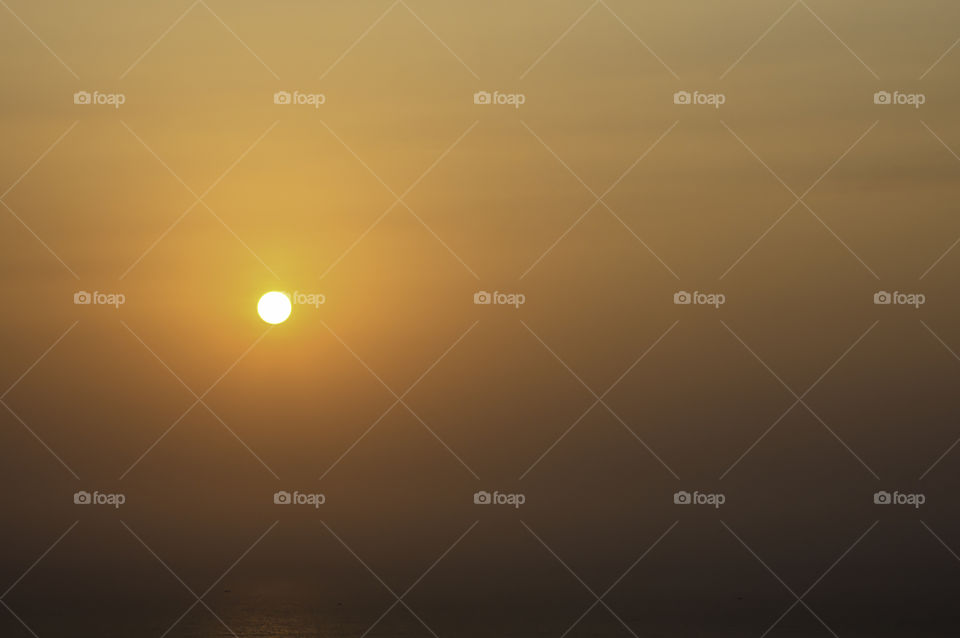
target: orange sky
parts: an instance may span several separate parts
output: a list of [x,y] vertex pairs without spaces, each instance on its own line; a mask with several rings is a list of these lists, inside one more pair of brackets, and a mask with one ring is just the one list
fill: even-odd
[[[577,564],[613,579],[629,555],[623,538],[657,536],[674,515],[666,499],[681,478],[714,484],[794,400],[831,369],[810,397],[817,415],[799,407],[723,481],[750,494],[740,514],[773,536],[820,515],[816,502],[787,509],[775,497],[834,480],[872,491],[874,475],[912,481],[954,441],[956,361],[944,345],[960,351],[955,290],[960,271],[958,196],[960,192],[959,53],[960,7],[950,3],[845,2],[502,2],[357,2],[37,3],[11,0],[0,11],[0,140],[0,291],[3,295],[0,388],[12,412],[0,411],[7,477],[37,497],[32,505],[7,497],[25,522],[2,539],[28,554],[74,513],[64,496],[82,483],[136,494],[124,515],[208,581],[217,569],[189,562],[188,545],[228,563],[276,517],[266,499],[278,485],[313,486],[330,494],[330,512],[373,563],[409,583],[475,516],[467,497],[481,485],[502,485],[540,494],[527,517],[552,532],[570,557],[588,545],[608,548]],[[296,306],[290,321],[269,331],[254,313],[258,296],[273,289],[325,295],[322,307]],[[929,301],[919,310],[873,305],[877,290],[923,292]],[[673,305],[681,290],[724,293],[728,301],[720,310]],[[124,294],[120,309],[72,303],[80,290]],[[473,304],[476,291],[522,293],[522,308]],[[676,90],[724,95],[722,107],[674,104]],[[474,104],[476,91],[524,94],[522,107]],[[874,104],[878,90],[925,96],[922,107]],[[321,106],[274,104],[277,90],[324,95]],[[122,106],[73,104],[76,91],[124,95]],[[386,526],[411,545],[399,555],[371,530]],[[518,540],[516,521],[504,515],[487,538]],[[126,533],[105,518],[91,523],[101,539]],[[603,394],[609,407],[594,407],[555,449],[553,444]],[[310,538],[298,528],[285,537],[297,552]],[[786,548],[769,548],[787,564],[806,569]],[[568,496],[589,503],[573,513],[560,506]],[[484,569],[476,547],[462,569]],[[866,333],[842,366],[829,367]],[[237,540],[219,544],[225,530],[241,530]],[[837,549],[813,547],[821,563]],[[17,380],[67,330],[48,356]]]

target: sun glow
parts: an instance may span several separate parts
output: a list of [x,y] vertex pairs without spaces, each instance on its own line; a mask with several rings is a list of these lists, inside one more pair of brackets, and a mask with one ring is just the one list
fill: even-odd
[[276,291],[272,291],[263,295],[259,300],[257,309],[260,316],[265,322],[272,324],[277,324],[281,323],[287,319],[291,313],[292,307],[291,301],[286,294]]

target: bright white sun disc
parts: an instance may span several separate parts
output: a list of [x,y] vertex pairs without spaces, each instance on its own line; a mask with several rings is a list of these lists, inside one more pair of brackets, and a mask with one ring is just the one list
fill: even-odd
[[284,293],[276,291],[265,293],[259,300],[257,309],[260,316],[265,322],[272,324],[278,324],[286,320],[291,313],[292,307],[290,299]]

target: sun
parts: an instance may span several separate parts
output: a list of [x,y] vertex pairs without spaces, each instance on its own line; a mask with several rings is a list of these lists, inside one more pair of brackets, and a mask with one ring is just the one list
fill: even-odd
[[290,299],[284,293],[276,291],[272,291],[263,295],[260,299],[257,307],[258,313],[265,322],[272,324],[278,324],[283,322],[288,318],[291,313],[292,307]]

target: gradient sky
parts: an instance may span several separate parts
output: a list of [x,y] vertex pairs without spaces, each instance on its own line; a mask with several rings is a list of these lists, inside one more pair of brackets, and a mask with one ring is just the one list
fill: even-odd
[[[623,2],[305,2],[35,3],[7,0],[1,11],[0,291],[6,301],[0,333],[0,445],[3,461],[0,591],[17,582],[6,600],[41,637],[65,635],[63,626],[160,634],[194,599],[133,533],[200,595],[278,519],[268,535],[210,594],[227,623],[250,630],[250,608],[276,620],[302,611],[362,631],[395,600],[351,551],[400,595],[466,531],[472,530],[411,592],[409,602],[442,637],[482,626],[505,634],[524,624],[558,637],[595,599],[557,557],[600,595],[674,523],[680,521],[606,600],[633,629],[703,635],[690,617],[759,636],[795,599],[777,577],[800,595],[869,527],[869,535],[810,593],[809,603],[840,636],[872,635],[903,625],[933,634],[957,620],[946,595],[960,580],[960,524],[956,515],[959,451],[942,456],[958,437],[960,249],[948,251],[960,235],[960,90],[960,6],[950,2]],[[269,330],[254,312],[259,295],[273,289],[324,294],[325,305],[296,307],[290,321]],[[877,510],[870,499],[878,488],[927,494],[925,510]],[[724,492],[729,502],[720,510],[678,509],[671,500],[677,489]],[[277,489],[324,492],[323,510],[278,510],[270,498]],[[77,489],[123,492],[129,501],[119,511],[73,506]],[[526,493],[524,508],[477,509],[470,498],[479,489]],[[799,605],[778,630],[784,635],[830,635]],[[722,309],[673,305],[678,290],[724,293]],[[576,629],[611,635],[627,631],[599,606]],[[921,309],[872,304],[879,290],[924,293]],[[473,305],[477,290],[523,293],[522,308]],[[481,90],[525,94],[523,107],[475,105],[471,95]],[[78,290],[125,294],[121,309],[73,304]],[[125,94],[122,107],[75,105],[72,95],[79,90]],[[721,108],[673,104],[678,89],[726,95]],[[923,107],[875,105],[874,92],[923,93]],[[272,103],[280,90],[324,94],[320,108]],[[172,635],[209,632],[210,615],[199,606]],[[137,612],[122,622],[95,609],[118,599]],[[77,519],[78,526],[21,582],[18,577]],[[399,605],[377,632],[406,623],[427,630]],[[25,630],[11,615],[3,635]]]

